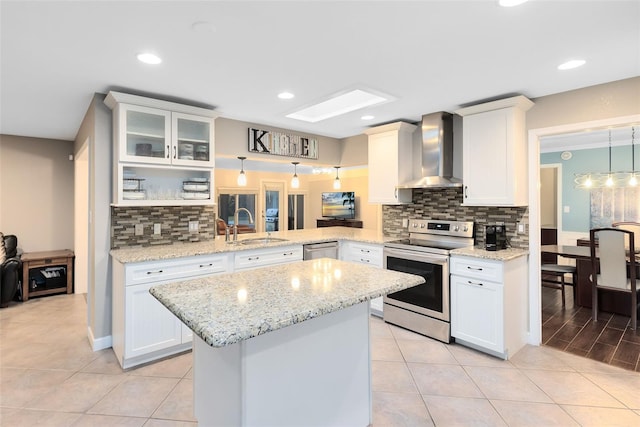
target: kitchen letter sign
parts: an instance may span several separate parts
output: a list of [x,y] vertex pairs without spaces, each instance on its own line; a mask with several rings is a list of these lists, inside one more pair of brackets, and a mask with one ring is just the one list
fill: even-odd
[[249,128],[248,131],[248,150],[249,152],[291,157],[314,159],[318,159],[318,140],[314,138],[310,138],[278,132]]

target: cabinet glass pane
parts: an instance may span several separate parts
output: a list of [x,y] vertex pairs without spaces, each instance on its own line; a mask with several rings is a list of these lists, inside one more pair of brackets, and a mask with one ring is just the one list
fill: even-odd
[[165,157],[165,143],[166,139],[165,130],[165,117],[162,115],[157,115],[131,110],[127,110],[126,115],[127,130],[126,131],[127,143],[126,145],[127,155],[135,156],[154,157]]
[[177,123],[178,129],[177,133],[178,137],[178,159],[185,160],[209,161],[210,155],[210,143],[209,139],[210,131],[210,127],[209,123],[184,119],[178,118]]

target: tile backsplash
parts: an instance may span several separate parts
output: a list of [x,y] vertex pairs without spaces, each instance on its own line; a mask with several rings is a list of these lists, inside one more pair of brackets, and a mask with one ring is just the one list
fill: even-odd
[[510,245],[516,248],[528,248],[529,244],[528,233],[517,234],[517,223],[525,224],[528,231],[528,207],[483,207],[461,206],[463,198],[462,188],[448,188],[444,189],[413,189],[413,203],[409,205],[383,205],[383,233],[389,236],[408,237],[408,230],[402,227],[402,219],[432,219],[470,221],[475,221],[475,231],[476,245],[484,246],[485,236],[485,226],[491,224],[504,223]]
[[[148,207],[111,207],[111,248],[115,249],[134,246],[140,247],[168,244],[179,242],[191,242],[211,240],[215,238],[215,206],[152,206]],[[189,221],[198,221],[198,231],[189,231]],[[154,234],[154,224],[161,224],[161,235]],[[135,225],[142,226],[143,235],[135,235]]]

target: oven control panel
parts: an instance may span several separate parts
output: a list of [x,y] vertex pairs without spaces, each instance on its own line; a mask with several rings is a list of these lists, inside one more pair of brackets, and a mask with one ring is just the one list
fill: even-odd
[[433,234],[462,237],[473,237],[474,229],[474,223],[466,221],[432,220],[415,219],[410,219],[408,230],[411,233],[416,233]]

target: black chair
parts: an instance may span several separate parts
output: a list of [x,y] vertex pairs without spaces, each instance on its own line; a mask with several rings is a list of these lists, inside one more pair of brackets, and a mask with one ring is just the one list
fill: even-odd
[[20,254],[17,245],[17,237],[14,235],[4,235],[0,232],[0,308],[7,307],[21,289],[20,287],[21,271],[22,264],[20,258]]
[[[574,305],[576,298],[576,291],[575,280],[576,268],[575,266],[559,264],[541,264],[541,285],[545,287],[561,290],[562,306],[565,307],[565,286],[573,286]],[[571,282],[567,282],[565,279],[565,274],[571,274]]]
[[[598,228],[590,230],[590,250],[593,273],[590,278],[592,283],[592,298],[593,318],[597,323],[598,305],[598,289],[604,289],[611,291],[629,293],[631,297],[631,329],[636,331],[637,321],[638,291],[640,287],[638,282],[636,269],[634,231],[617,228]],[[596,246],[598,250],[599,256],[596,258]]]

